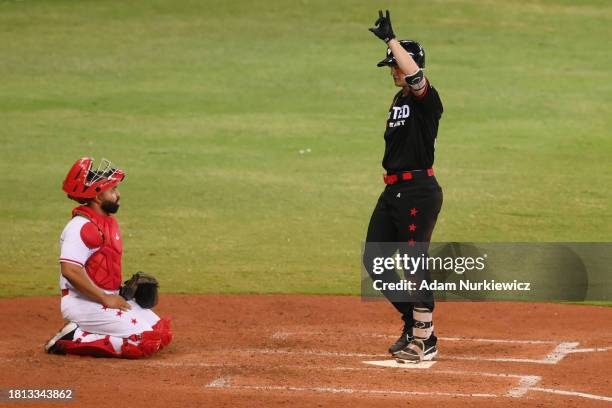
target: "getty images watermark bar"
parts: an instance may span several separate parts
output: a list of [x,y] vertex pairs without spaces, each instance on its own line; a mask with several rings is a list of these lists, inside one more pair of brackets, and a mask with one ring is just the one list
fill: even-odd
[[368,299],[384,296],[395,302],[418,302],[432,300],[497,300],[520,301],[612,301],[612,243],[413,243],[371,243],[363,243],[362,260],[361,289],[362,297]]

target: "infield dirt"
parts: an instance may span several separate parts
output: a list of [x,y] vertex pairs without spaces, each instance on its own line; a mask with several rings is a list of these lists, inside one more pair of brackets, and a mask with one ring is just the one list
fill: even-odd
[[[207,296],[164,295],[156,312],[173,318],[175,338],[170,347],[149,359],[135,361],[46,355],[41,346],[62,324],[58,297],[0,299],[0,320],[5,333],[0,342],[0,385],[4,388],[41,388],[74,389],[75,400],[70,406],[106,407],[262,406],[276,405],[307,406],[386,406],[399,403],[408,406],[582,406],[610,406],[612,391],[612,308],[557,304],[441,302],[436,305],[435,319],[440,351],[437,361],[429,368],[390,368],[371,365],[363,362],[389,360],[386,350],[400,332],[401,321],[391,306],[383,302],[363,302],[357,297],[282,295]],[[36,406],[59,406],[57,402],[34,402]]]

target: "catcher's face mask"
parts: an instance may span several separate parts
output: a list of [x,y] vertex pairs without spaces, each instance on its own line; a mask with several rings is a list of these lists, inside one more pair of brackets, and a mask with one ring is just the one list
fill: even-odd
[[93,158],[85,157],[78,160],[74,164],[68,173],[63,184],[63,189],[71,199],[80,200],[95,197],[101,193],[119,184],[125,177],[125,172],[117,168],[107,159],[102,159],[100,163],[96,166]]

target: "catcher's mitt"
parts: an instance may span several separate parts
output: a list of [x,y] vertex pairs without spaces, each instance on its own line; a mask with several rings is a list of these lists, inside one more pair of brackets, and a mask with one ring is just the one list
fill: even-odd
[[156,278],[143,272],[136,272],[129,280],[125,281],[119,292],[120,296],[127,300],[135,299],[136,303],[140,305],[141,307],[149,309],[155,306],[158,301],[158,289],[159,285]]

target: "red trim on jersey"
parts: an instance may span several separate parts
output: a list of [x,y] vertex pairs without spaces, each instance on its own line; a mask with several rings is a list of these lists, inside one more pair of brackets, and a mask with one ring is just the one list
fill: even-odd
[[82,267],[84,267],[85,266],[81,263],[77,261],[70,259],[65,258],[61,258],[59,259],[60,263],[62,262],[66,262],[76,264]]

